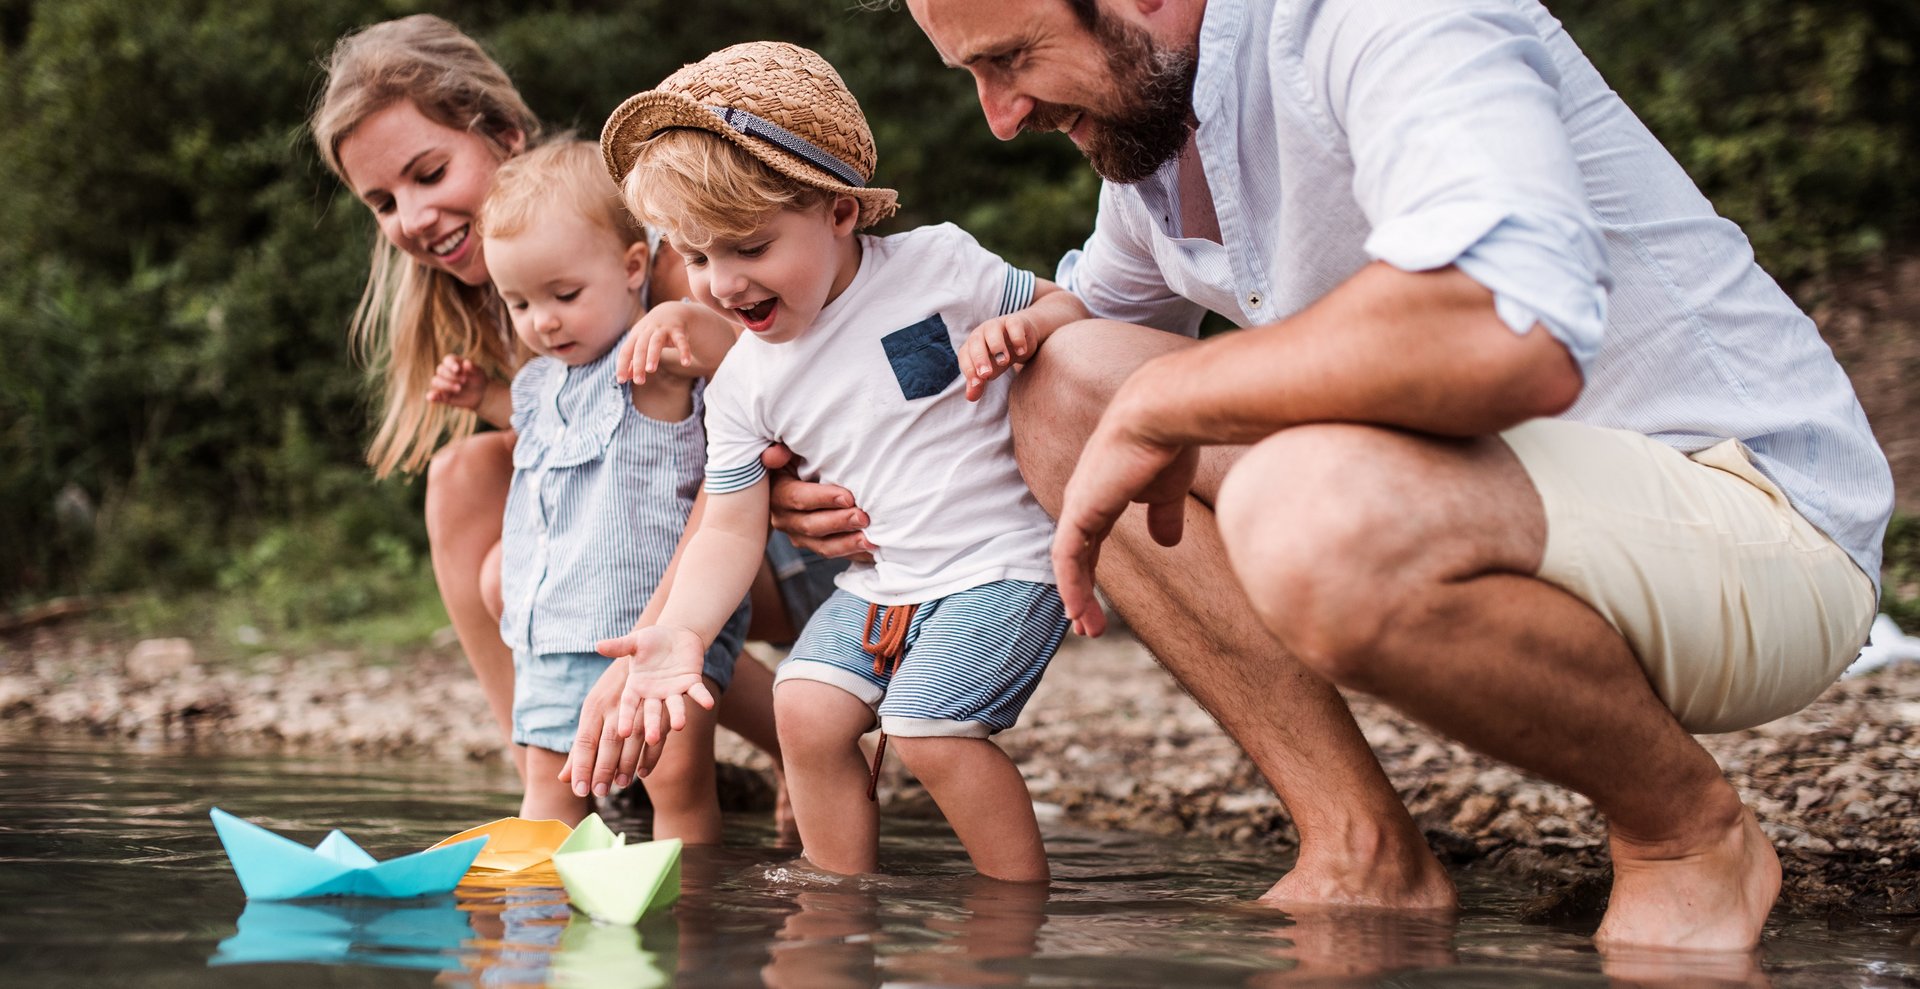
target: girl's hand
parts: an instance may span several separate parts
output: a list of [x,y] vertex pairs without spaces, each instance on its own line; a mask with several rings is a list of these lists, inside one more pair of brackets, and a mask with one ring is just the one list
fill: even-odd
[[623,341],[616,357],[616,376],[619,381],[644,384],[648,375],[657,371],[663,357],[688,368],[694,366],[692,337],[699,323],[718,318],[703,307],[687,302],[666,302],[655,306],[642,316]]
[[469,359],[456,355],[446,355],[440,362],[430,382],[426,396],[429,401],[471,410],[479,410],[488,388],[488,378]]

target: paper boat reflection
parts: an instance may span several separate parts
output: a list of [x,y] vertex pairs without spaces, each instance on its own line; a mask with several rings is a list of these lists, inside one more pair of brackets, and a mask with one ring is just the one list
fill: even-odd
[[279,900],[326,896],[359,896],[399,898],[445,893],[453,889],[487,841],[481,838],[379,862],[336,829],[313,849],[216,808],[210,812],[217,832],[248,899]]
[[402,905],[354,901],[300,904],[268,901],[251,901],[237,920],[238,932],[220,943],[209,965],[299,962],[366,965],[425,970],[461,969],[460,948],[471,935],[468,918],[448,897]]

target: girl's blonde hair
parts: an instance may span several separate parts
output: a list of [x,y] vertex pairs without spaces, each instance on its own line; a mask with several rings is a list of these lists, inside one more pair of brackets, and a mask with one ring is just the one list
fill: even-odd
[[[356,353],[384,386],[384,409],[367,457],[379,478],[397,469],[414,473],[426,465],[443,437],[463,438],[475,431],[474,413],[428,402],[424,396],[436,365],[444,354],[463,354],[492,376],[509,378],[524,357],[491,286],[467,286],[451,275],[412,260],[376,232],[367,284],[349,330]],[[428,120],[482,137],[504,161],[519,138],[531,146],[541,139],[541,125],[499,65],[479,45],[446,20],[423,13],[376,24],[340,38],[324,65],[328,82],[310,118],[310,128],[321,157],[337,178],[348,181],[339,157],[339,145],[366,119],[405,98]]]
[[784,210],[812,210],[836,200],[835,192],[807,185],[776,172],[733,143],[697,129],[681,128],[662,131],[640,145],[632,167],[620,189],[626,205],[636,216],[666,232],[676,246],[700,249],[717,240],[744,238]]
[[504,163],[497,169],[475,224],[475,233],[486,238],[509,238],[524,231],[536,217],[558,209],[569,211],[615,235],[624,246],[649,240],[645,229],[626,207],[605,166],[597,143],[561,136]]

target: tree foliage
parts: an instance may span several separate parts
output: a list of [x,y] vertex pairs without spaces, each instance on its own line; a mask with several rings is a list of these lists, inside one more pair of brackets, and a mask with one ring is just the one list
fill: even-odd
[[[594,135],[609,108],[682,64],[732,42],[775,36],[817,48],[842,71],[872,120],[881,152],[879,180],[902,192],[899,226],[954,219],[1011,259],[1043,272],[1090,228],[1097,183],[1068,143],[1053,137],[997,143],[984,127],[966,75],[944,69],[905,13],[806,0],[689,4],[664,1],[405,3],[388,0],[61,0],[0,0],[0,478],[0,602],[78,588],[230,586],[279,580],[311,594],[316,621],[378,603],[359,576],[420,566],[419,484],[372,484],[359,459],[369,420],[368,395],[343,333],[363,281],[372,223],[319,165],[301,126],[319,84],[316,62],[341,32],[418,9],[443,14],[484,40],[548,122]],[[1569,0],[1552,4],[1614,84],[1728,214],[1746,225],[1765,261],[1788,276],[1852,261],[1912,234],[1915,212],[1917,10],[1905,0],[1829,4],[1803,0]]]

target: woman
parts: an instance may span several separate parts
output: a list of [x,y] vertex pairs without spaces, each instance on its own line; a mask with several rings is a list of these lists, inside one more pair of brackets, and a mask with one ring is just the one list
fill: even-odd
[[[374,215],[378,226],[367,286],[351,324],[355,348],[384,385],[381,420],[367,456],[378,477],[427,469],[426,521],[435,579],[452,623],[504,738],[511,738],[512,656],[499,634],[499,540],[516,436],[500,421],[493,432],[477,432],[475,415],[427,400],[428,384],[442,354],[464,354],[493,380],[504,385],[523,360],[470,224],[499,162],[543,140],[543,128],[499,65],[451,23],[431,15],[415,15],[374,25],[341,38],[326,64],[327,84],[309,123],[324,163]],[[778,758],[771,703],[771,673],[744,656],[719,712],[720,723]],[[753,637],[778,642],[794,637],[783,599],[807,598],[807,589],[782,590],[766,571],[756,585]],[[663,244],[651,260],[651,299],[678,299],[687,295],[683,261]],[[515,749],[515,766],[524,772],[524,753]]]

